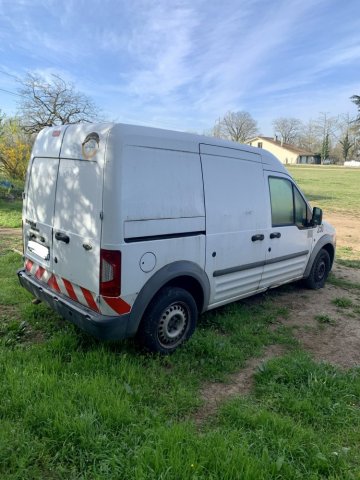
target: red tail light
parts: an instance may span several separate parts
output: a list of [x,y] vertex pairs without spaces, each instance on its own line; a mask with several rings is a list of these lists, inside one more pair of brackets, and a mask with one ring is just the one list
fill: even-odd
[[100,254],[100,295],[105,296],[112,297],[116,297],[120,296],[121,288],[121,252],[113,250],[107,250],[101,249]]

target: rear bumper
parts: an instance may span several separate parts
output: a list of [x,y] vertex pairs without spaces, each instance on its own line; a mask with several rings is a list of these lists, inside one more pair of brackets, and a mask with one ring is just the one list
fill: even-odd
[[106,340],[119,340],[127,337],[127,327],[130,315],[126,314],[119,316],[106,316],[98,313],[86,307],[59,293],[53,291],[46,285],[40,282],[34,277],[26,273],[25,269],[20,269],[17,273],[21,285],[37,298],[46,302],[49,306],[63,317],[88,333],[99,339]]

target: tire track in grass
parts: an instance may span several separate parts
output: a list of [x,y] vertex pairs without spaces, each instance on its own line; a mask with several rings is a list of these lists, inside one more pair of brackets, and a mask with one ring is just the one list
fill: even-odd
[[276,357],[282,356],[288,349],[283,345],[276,344],[265,347],[262,356],[249,359],[243,369],[231,375],[226,383],[214,382],[206,383],[201,390],[201,396],[203,403],[201,407],[197,410],[193,416],[194,423],[199,427],[208,419],[213,416],[224,401],[235,396],[244,395],[248,394],[252,389],[254,381],[254,375],[260,366],[269,360]]

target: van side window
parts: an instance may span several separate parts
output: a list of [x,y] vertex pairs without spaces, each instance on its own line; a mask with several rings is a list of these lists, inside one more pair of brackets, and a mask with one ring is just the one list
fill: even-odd
[[294,195],[295,217],[295,224],[299,227],[306,227],[308,224],[307,211],[307,207],[306,203],[300,193],[296,187],[293,187],[294,191]]
[[293,183],[286,179],[275,177],[269,177],[269,182],[271,202],[272,220],[272,227],[278,226],[295,225],[299,228],[304,228],[308,227],[311,216],[311,212],[307,204],[299,191]]
[[272,226],[277,226],[292,225],[294,222],[293,193],[292,188],[292,183],[286,179],[280,178],[270,177],[269,180],[271,202],[272,220]]

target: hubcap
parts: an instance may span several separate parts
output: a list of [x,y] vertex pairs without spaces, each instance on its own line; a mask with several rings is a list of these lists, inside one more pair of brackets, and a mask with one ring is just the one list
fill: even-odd
[[325,274],[326,268],[325,262],[324,261],[320,261],[317,268],[317,280],[320,281],[322,280]]
[[175,302],[167,307],[162,313],[160,319],[158,330],[158,338],[161,344],[166,347],[174,346],[182,340],[187,328],[190,314],[187,305],[181,302]]

